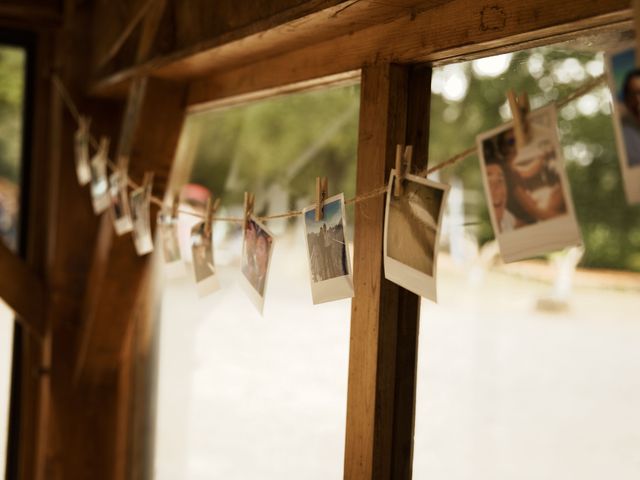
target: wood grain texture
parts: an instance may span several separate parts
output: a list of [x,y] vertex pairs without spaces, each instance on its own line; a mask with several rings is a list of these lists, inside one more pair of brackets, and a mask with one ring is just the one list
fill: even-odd
[[[573,37],[592,28],[630,20],[631,13],[626,0],[613,0],[609,2],[585,2],[578,0],[559,2],[551,0],[512,0],[497,7],[504,22],[499,24],[489,19],[497,15],[486,10],[493,4],[478,3],[474,0],[454,0],[438,4],[416,14],[406,14],[398,19],[308,46],[290,45],[291,51],[273,56],[236,68],[217,71],[206,77],[197,79],[191,83],[189,104],[193,106],[262,90],[357,69],[363,66],[384,62],[410,63],[421,62],[449,62],[489,55],[552,42]],[[177,74],[167,67],[157,68],[157,74],[170,77]]]
[[[109,218],[104,216],[100,225],[91,268],[89,287],[83,309],[83,320],[75,372],[76,381],[86,375],[97,374],[101,371],[110,369],[114,363],[118,362],[135,307],[142,292],[141,288],[149,274],[149,257],[137,257],[129,234],[118,238],[115,234]],[[185,91],[182,85],[157,79],[147,79],[138,114],[131,117],[138,119],[127,127],[131,134],[130,144],[122,147],[130,152],[129,172],[132,178],[139,183],[146,171],[154,171],[154,194],[162,197],[166,188],[170,169],[173,161],[184,117]],[[132,101],[137,103],[137,96],[133,96]]]
[[[109,72],[100,72],[93,88],[96,92],[122,94],[124,85],[134,76],[147,73],[173,79],[185,80],[209,73],[261,61],[265,58],[344,35],[350,35],[360,29],[389,21],[403,15],[411,14],[428,4],[434,4],[436,0],[397,0],[393,2],[380,2],[372,0],[322,0],[302,1],[280,0],[266,4],[262,1],[255,12],[232,11],[231,2],[220,2],[213,16],[210,2],[197,1],[198,8],[187,7],[187,3],[178,3],[173,15],[166,14],[164,21],[173,28],[172,32],[163,31],[162,25],[156,39],[157,47],[145,61],[114,69]],[[225,18],[220,9],[226,11],[228,24],[224,24]]]
[[[355,296],[352,302],[352,309],[344,479],[411,479],[412,465],[419,314],[420,300],[418,296],[384,279],[383,263],[384,198],[375,198],[356,206],[354,246],[354,276]],[[431,68],[386,64],[365,67],[362,72],[360,125],[358,153],[357,192],[370,191],[385,183],[394,164],[397,143],[413,144],[415,169],[426,166],[428,147]]]
[[0,296],[17,315],[16,319],[31,333],[41,337],[44,332],[44,316],[46,299],[44,282],[30,269],[26,262],[13,253],[4,243],[0,241]]

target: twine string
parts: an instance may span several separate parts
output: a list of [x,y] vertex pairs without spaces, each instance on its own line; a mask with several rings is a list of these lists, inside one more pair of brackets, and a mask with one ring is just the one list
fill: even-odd
[[[603,74],[587,82],[563,98],[555,102],[556,108],[563,108],[578,98],[594,90],[606,81],[606,76]],[[417,173],[418,176],[427,176],[435,172],[460,162],[476,154],[476,147],[470,147],[431,167],[424,168]],[[80,125],[81,115],[74,101],[58,75],[52,74],[52,81],[65,105],[77,124]],[[388,186],[383,185],[375,189],[345,200],[345,205],[357,204],[385,194]],[[294,210],[277,214],[257,217],[260,221],[265,221],[295,217],[302,215],[302,210]],[[222,222],[243,223],[244,219],[239,217],[214,216],[211,221]],[[204,214],[184,209],[177,209],[179,213],[204,219]],[[165,206],[162,199],[151,195],[150,202],[160,208]],[[140,188],[139,184],[134,181],[127,175],[127,186],[133,190]],[[98,142],[94,136],[89,133],[89,140],[92,147],[98,150]],[[111,171],[116,171],[118,167],[109,159],[108,166]],[[476,225],[477,222],[464,224],[463,226]]]

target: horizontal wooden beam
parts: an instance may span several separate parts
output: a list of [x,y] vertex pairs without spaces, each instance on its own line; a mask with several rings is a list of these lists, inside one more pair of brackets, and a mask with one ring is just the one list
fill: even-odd
[[218,44],[209,42],[194,46],[189,50],[153,60],[138,66],[121,71],[95,82],[91,91],[94,95],[115,96],[122,95],[130,79],[141,73],[182,81],[191,81],[188,104],[196,108],[221,100],[356,70],[368,65],[385,62],[413,63],[426,62],[434,64],[478,57],[571,39],[589,30],[600,28],[617,28],[630,25],[631,13],[628,0],[611,0],[607,2],[584,2],[580,0],[511,0],[491,5],[469,0],[455,0],[446,2],[423,1],[416,5],[383,12],[367,21],[340,24],[340,16],[351,10],[366,19],[367,8],[357,12],[355,4],[340,13],[338,6],[262,32]]
[[[220,72],[192,81],[188,101],[192,108],[198,108],[217,101],[329,75],[333,75],[370,65],[387,62],[409,63],[424,62],[433,63],[472,58],[554,42],[574,37],[590,29],[617,25],[631,18],[628,0],[615,0],[604,2],[584,2],[580,0],[513,0],[497,5],[486,6],[473,0],[456,0],[442,3],[416,15],[407,15],[397,20],[259,61],[245,66]],[[159,69],[158,75],[166,74],[167,69]]]
[[[265,58],[314,44],[320,41],[351,34],[361,29],[390,21],[404,15],[408,15],[435,2],[434,0],[396,0],[392,2],[380,2],[376,0],[313,0],[299,3],[296,7],[286,9],[279,13],[253,22],[242,27],[212,35],[216,28],[203,29],[201,24],[196,27],[182,24],[194,18],[194,13],[182,21],[179,15],[171,21],[181,24],[176,29],[201,30],[201,34],[193,33],[175,49],[153,56],[152,51],[148,59],[101,76],[92,86],[90,93],[103,96],[126,96],[128,82],[135,76],[148,74],[174,80],[185,81],[217,71],[234,68],[251,63],[259,62]],[[294,3],[279,0],[268,7],[272,11],[277,4]],[[256,9],[256,13],[265,9],[262,5]],[[212,16],[203,11],[203,18]],[[210,10],[210,4],[205,3],[204,8]],[[161,29],[157,37],[163,36]]]
[[16,319],[30,331],[42,337],[44,331],[44,317],[46,298],[44,282],[31,271],[25,262],[10,250],[4,243],[0,241],[0,296],[17,315]]

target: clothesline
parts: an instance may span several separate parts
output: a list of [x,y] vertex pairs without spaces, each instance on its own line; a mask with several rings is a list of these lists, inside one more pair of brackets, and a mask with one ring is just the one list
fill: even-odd
[[[578,98],[593,90],[605,82],[606,78],[604,74],[587,82],[562,99],[555,102],[557,108],[563,108]],[[419,176],[426,176],[462,161],[475,154],[477,149],[474,145],[456,154],[450,158],[431,167],[427,167],[415,174]],[[81,114],[66,88],[58,76],[54,74],[52,80],[68,110],[79,126],[81,122]],[[373,190],[345,200],[345,205],[356,204],[385,194],[387,186],[383,185]],[[259,220],[264,221],[294,217],[302,215],[301,209],[259,217]],[[220,222],[230,222],[241,223],[245,221],[243,217],[231,217],[215,216],[210,220]],[[179,208],[177,212],[201,218],[205,218],[202,214]],[[163,200],[151,195],[150,201],[162,209],[164,206]],[[127,175],[127,184],[133,191],[141,186],[135,182]],[[89,141],[91,146],[97,150],[99,145],[97,139],[89,133]],[[113,171],[117,170],[117,166],[112,161],[108,159],[108,167]]]

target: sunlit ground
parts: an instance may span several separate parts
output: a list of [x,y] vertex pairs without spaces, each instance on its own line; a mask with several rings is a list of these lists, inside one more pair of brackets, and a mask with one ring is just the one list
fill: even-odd
[[[456,267],[448,257],[440,256],[439,305],[424,301],[421,326],[414,471],[415,479],[474,480],[530,479],[635,480],[640,477],[640,324],[637,313],[640,304],[638,276],[602,276],[609,287],[596,289],[600,275],[578,274],[567,312],[549,314],[536,310],[536,301],[550,292],[550,283],[531,278],[554,277],[549,268],[531,263],[474,274],[470,282],[470,267]],[[346,399],[350,301],[341,301],[319,306],[311,305],[304,244],[299,230],[294,236],[278,237],[263,319],[234,282],[240,269],[233,263],[221,269],[222,291],[200,301],[188,279],[169,282],[163,300],[163,311],[156,462],[158,479],[342,479]]]
[[13,311],[8,308],[5,303],[0,300],[0,473],[5,471],[9,405],[12,356],[14,316]]

